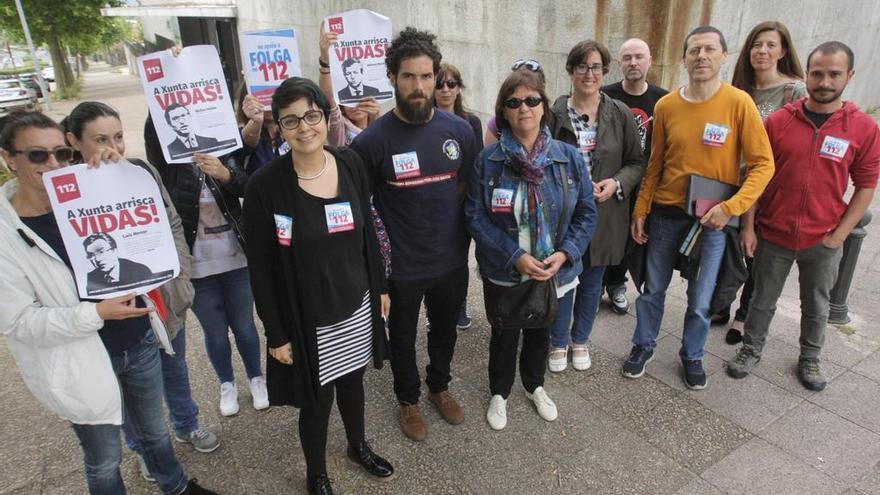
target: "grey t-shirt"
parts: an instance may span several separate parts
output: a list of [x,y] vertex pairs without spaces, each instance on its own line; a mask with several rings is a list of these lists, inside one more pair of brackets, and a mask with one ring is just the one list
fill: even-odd
[[[766,120],[768,116],[780,108],[786,103],[785,98],[785,88],[791,83],[785,83],[775,87],[753,90],[753,98],[763,120]],[[791,101],[797,100],[806,96],[806,89],[804,81],[793,81]]]

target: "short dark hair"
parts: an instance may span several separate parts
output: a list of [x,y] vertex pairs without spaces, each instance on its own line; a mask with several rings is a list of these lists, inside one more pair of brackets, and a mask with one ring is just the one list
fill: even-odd
[[341,67],[343,74],[347,68],[353,65],[357,64],[361,64],[361,60],[354,58],[347,58],[346,60],[342,62]]
[[164,114],[166,122],[171,126],[170,115],[171,111],[178,108],[182,108],[186,110],[188,114],[190,113],[188,109],[185,105],[178,103],[172,103],[167,106]]
[[327,99],[322,90],[312,81],[308,79],[300,77],[291,77],[283,82],[276,90],[272,98],[272,112],[274,120],[278,122],[280,110],[288,106],[295,101],[305,98],[311,104],[315,104],[324,114],[325,121],[329,120],[330,107]]
[[119,113],[114,109],[105,103],[93,101],[87,101],[79,104],[75,107],[66,118],[62,120],[61,124],[66,132],[70,132],[78,139],[82,139],[83,132],[86,125],[101,117],[112,117],[118,120],[120,119]]
[[827,41],[819,45],[811,51],[807,59],[807,71],[809,71],[810,63],[814,54],[818,52],[824,55],[830,55],[842,51],[848,56],[848,70],[852,71],[854,67],[854,54],[851,48],[843,42],[837,41]]
[[706,25],[704,26],[700,26],[692,30],[686,37],[683,44],[683,57],[687,55],[688,42],[690,38],[696,35],[701,34],[714,33],[718,35],[723,53],[728,53],[728,47],[724,36],[721,31],[713,26]]
[[426,31],[421,31],[409,25],[393,39],[391,44],[386,51],[386,67],[389,74],[397,75],[403,60],[424,55],[432,59],[433,63],[433,71],[435,75],[439,72],[442,58],[442,55],[435,43],[436,35],[430,33]]
[[607,74],[611,59],[611,55],[608,49],[602,44],[593,40],[585,40],[576,44],[570,51],[566,60],[565,68],[568,74],[573,75],[574,67],[580,64],[593,52],[598,52],[601,57],[603,69],[603,74]]
[[41,129],[56,129],[63,133],[62,127],[49,117],[42,113],[37,111],[15,111],[0,119],[0,147],[11,152],[16,149],[14,142],[18,132],[31,127]]
[[115,239],[107,233],[102,232],[98,232],[90,235],[85,238],[83,242],[84,249],[86,249],[93,243],[99,240],[104,240],[110,245],[111,249],[117,249],[117,245]]
[[550,114],[549,101],[544,88],[544,83],[538,74],[533,71],[526,71],[518,70],[510,73],[500,87],[495,106],[495,111],[496,125],[499,130],[510,128],[510,124],[506,119],[504,115],[504,102],[521,86],[538,92],[542,100],[542,104],[544,112],[540,124],[542,128],[545,126]]

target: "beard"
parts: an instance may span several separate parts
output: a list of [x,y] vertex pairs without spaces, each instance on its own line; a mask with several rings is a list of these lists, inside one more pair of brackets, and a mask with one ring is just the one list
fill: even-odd
[[639,70],[632,71],[627,71],[624,75],[624,77],[627,81],[634,82],[642,80],[644,77],[644,72]]
[[818,89],[812,90],[808,89],[809,98],[818,103],[824,104],[831,103],[835,101],[841,97],[843,90],[837,91],[830,89]]
[[[396,105],[400,113],[406,121],[415,124],[425,124],[431,117],[434,104],[434,99],[433,94],[429,97],[419,90],[404,98],[398,88],[395,88],[395,95]],[[424,98],[423,103],[419,103],[414,100],[415,96]]]

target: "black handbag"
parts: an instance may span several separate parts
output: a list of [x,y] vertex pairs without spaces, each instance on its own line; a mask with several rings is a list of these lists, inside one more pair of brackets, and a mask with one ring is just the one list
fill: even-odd
[[[558,311],[558,300],[556,292],[556,276],[546,281],[529,280],[513,286],[504,286],[496,284],[487,279],[483,278],[483,288],[484,302],[487,318],[493,329],[538,329],[550,327],[555,321]],[[563,219],[568,215],[568,184],[566,164],[561,164],[560,171],[563,193],[563,206],[557,231],[556,246],[561,244]]]

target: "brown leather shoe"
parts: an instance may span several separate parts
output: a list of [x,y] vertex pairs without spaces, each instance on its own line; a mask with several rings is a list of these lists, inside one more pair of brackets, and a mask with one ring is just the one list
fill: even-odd
[[453,425],[458,425],[464,421],[464,414],[462,409],[456,400],[451,395],[448,391],[443,391],[438,393],[430,393],[429,398],[431,402],[435,405],[438,411],[445,421]]
[[418,404],[410,405],[402,405],[400,407],[400,425],[403,432],[408,438],[414,441],[422,441],[426,438],[427,432],[426,426]]

